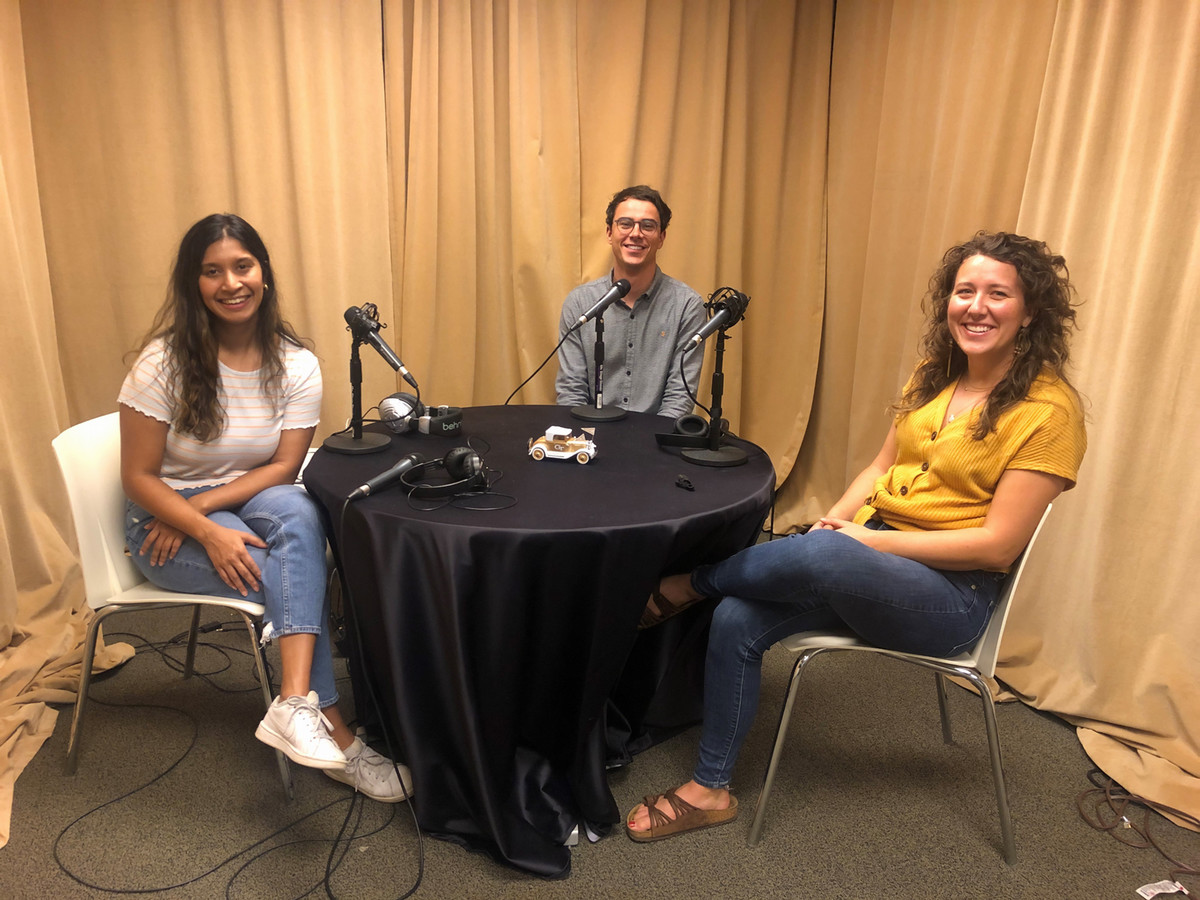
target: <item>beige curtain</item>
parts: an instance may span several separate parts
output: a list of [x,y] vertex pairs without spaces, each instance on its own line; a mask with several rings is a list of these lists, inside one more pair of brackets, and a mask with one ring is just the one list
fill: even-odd
[[1076,494],[1064,503],[1046,552],[1030,559],[1040,602],[1023,606],[1006,647],[1005,679],[1032,702],[1078,723],[1080,740],[1091,758],[1123,785],[1196,816],[1200,810],[1200,604],[1195,602],[1193,565],[1200,556],[1200,531],[1195,514],[1200,427],[1191,406],[1200,383],[1196,349],[1200,336],[1200,171],[1193,148],[1200,139],[1200,4],[1160,0],[1150,3],[1064,4],[1056,16],[1017,226],[1045,236],[1068,256],[1085,302],[1077,354],[1078,384],[1091,401],[1090,449]]
[[[599,3],[510,2],[483,3],[389,0],[384,4],[393,204],[404,215],[393,234],[393,252],[400,262],[392,316],[401,323],[402,357],[421,379],[425,398],[442,404],[502,403],[555,347],[560,302],[573,286],[607,272],[612,258],[604,236],[604,212],[610,196],[625,185],[647,182],[661,190],[674,211],[660,265],[705,296],[726,284],[752,295],[750,313],[728,342],[723,409],[735,425],[779,446],[785,467],[803,436],[816,365],[821,313],[824,152],[832,3],[752,3],[645,0]],[[554,360],[516,397],[516,402],[553,402]],[[791,349],[785,362],[745,355],[746,345],[785,334]],[[710,398],[711,353],[698,393],[704,403]]]
[[[982,227],[1016,229],[1044,238],[1068,257],[1083,300],[1075,380],[1091,401],[1091,447],[1078,488],[1057,504],[1012,621],[1002,678],[1031,703],[1079,722],[1085,749],[1127,788],[1199,812],[1197,613],[1183,589],[1187,563],[1197,555],[1196,528],[1182,508],[1196,480],[1186,458],[1196,432],[1185,406],[1195,385],[1198,190],[1190,149],[1199,131],[1200,6],[1164,0],[989,2],[582,0],[292,0],[0,0],[0,253],[7,265],[0,405],[5,455],[0,490],[7,567],[0,577],[0,823],[14,777],[54,724],[41,699],[68,699],[83,617],[68,514],[46,445],[62,426],[111,410],[128,358],[162,297],[171,255],[185,226],[210,211],[235,210],[257,225],[271,249],[289,319],[316,343],[327,385],[322,436],[342,426],[350,409],[344,308],[374,301],[426,401],[459,405],[500,403],[554,348],[559,304],[570,288],[608,268],[603,209],[614,190],[643,180],[662,189],[675,214],[661,258],[663,268],[705,295],[726,284],[752,296],[748,317],[729,334],[724,408],[738,432],[768,448],[782,483],[777,530],[813,519],[876,451],[887,427],[886,406],[914,362],[925,282],[945,247]],[[399,388],[386,363],[364,351],[364,406]],[[514,402],[552,401],[553,360]],[[42,670],[64,673],[53,698],[30,688]],[[709,399],[710,347],[699,398]]]

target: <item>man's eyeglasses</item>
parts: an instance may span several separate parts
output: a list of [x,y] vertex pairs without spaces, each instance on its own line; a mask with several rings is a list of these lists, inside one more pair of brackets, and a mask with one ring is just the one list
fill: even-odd
[[658,221],[651,219],[636,220],[628,218],[617,218],[613,224],[617,231],[622,234],[627,234],[631,232],[636,224],[640,229],[644,235],[653,235],[658,233],[660,225]]

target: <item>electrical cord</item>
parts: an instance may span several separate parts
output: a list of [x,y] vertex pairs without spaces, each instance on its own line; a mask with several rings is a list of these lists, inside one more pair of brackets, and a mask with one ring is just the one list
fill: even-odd
[[[197,883],[208,877],[230,863],[318,815],[341,804],[362,805],[362,799],[357,793],[325,804],[253,843],[231,854],[206,870],[186,879],[170,884],[150,887],[110,886],[97,883],[72,870],[70,863],[64,857],[63,842],[74,829],[106,808],[124,801],[153,786],[178,767],[191,753],[195,746],[198,733],[197,721],[190,714],[177,708],[155,704],[119,704],[93,699],[89,702],[112,708],[158,710],[182,716],[192,727],[185,750],[170,765],[144,783],[81,814],[61,830],[53,844],[53,857],[60,870],[70,879],[80,885],[103,893],[134,894],[162,893]],[[230,895],[234,880],[248,867],[278,849],[298,843],[318,843],[314,838],[271,846],[254,855],[235,871],[226,887],[226,897]],[[387,820],[372,831],[354,835],[350,841],[365,839],[379,832],[395,819],[395,809],[393,805]],[[316,886],[329,881],[332,871],[327,862],[323,877],[317,880]],[[334,843],[341,841],[345,828],[344,823]],[[313,891],[310,887],[300,898]]]
[[[1193,815],[1129,792],[1099,769],[1094,767],[1087,775],[1089,781],[1094,787],[1081,792],[1075,801],[1082,819],[1095,829],[1105,832],[1122,843],[1137,849],[1153,848],[1172,866],[1167,877],[1178,882],[1180,877],[1200,878],[1200,863],[1187,863],[1176,859],[1167,852],[1151,832],[1152,813],[1176,818],[1200,831],[1200,819]],[[1134,820],[1140,811],[1141,823]]]
[[[172,884],[149,887],[115,887],[98,884],[75,872],[64,857],[63,842],[74,829],[105,809],[128,799],[152,787],[180,765],[195,748],[199,729],[195,718],[184,710],[157,704],[119,704],[92,698],[91,703],[112,708],[159,710],[181,716],[192,726],[186,748],[170,765],[147,781],[79,815],[61,830],[55,839],[52,850],[54,860],[63,874],[78,884],[105,893],[136,894],[162,893],[197,883],[232,862],[318,815],[341,804],[348,804],[346,814],[335,837],[328,839],[308,838],[272,845],[249,857],[232,875],[226,886],[226,897],[230,897],[236,880],[249,867],[280,849],[304,843],[330,843],[331,849],[320,876],[295,899],[300,900],[322,887],[328,897],[333,898],[331,879],[347,856],[350,845],[381,832],[396,819],[396,807],[391,803],[386,820],[368,832],[361,831],[365,800],[358,792],[323,805],[236,852],[195,876]],[[185,631],[165,641],[155,642],[133,632],[109,632],[109,640],[118,637],[135,641],[135,655],[154,652],[171,669],[182,672],[184,664],[168,653],[169,649],[187,638],[189,632]],[[200,640],[196,646],[216,650],[225,660],[225,666],[206,672],[192,671],[210,685],[228,694],[260,690],[257,686],[244,689],[229,689],[215,683],[211,677],[231,668],[230,650],[249,656],[249,652]],[[224,631],[226,624],[241,625],[236,623],[209,622],[199,627],[201,633]],[[415,885],[400,900],[410,896],[420,884],[420,876]],[[420,847],[420,869],[423,874],[423,847]],[[347,831],[352,818],[355,826]]]
[[[405,900],[416,892],[423,881],[424,869],[424,836],[416,816],[411,796],[405,798],[417,836],[418,871],[415,882],[409,890],[399,896],[396,900]],[[344,602],[343,612],[353,630],[356,645],[361,649],[363,642],[356,609],[348,581],[339,569],[338,573]],[[377,719],[382,725],[385,721],[382,705],[377,694],[373,680],[364,667],[362,670],[364,682]],[[352,501],[347,497],[343,502],[335,527],[337,531],[337,547],[343,547],[345,515]],[[387,752],[387,758],[391,761],[402,786],[403,782],[395,761],[397,755],[392,745],[387,727],[380,727]],[[334,897],[326,881],[327,897]]]
[[680,370],[681,380],[686,393],[693,402],[694,406],[699,406],[707,415],[711,424],[712,416],[712,411],[700,401],[688,383],[684,364],[685,354],[680,354],[679,366]]
[[503,405],[507,406],[514,396],[537,375],[556,354],[573,330],[568,330],[560,339],[550,353],[534,371],[534,372],[518,385],[505,401]]

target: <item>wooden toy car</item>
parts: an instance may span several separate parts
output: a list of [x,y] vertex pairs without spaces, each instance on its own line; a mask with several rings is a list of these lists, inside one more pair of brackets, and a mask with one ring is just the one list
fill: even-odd
[[596,445],[586,434],[572,435],[572,429],[559,426],[550,426],[543,436],[529,439],[529,455],[538,461],[548,458],[557,459],[574,459],[581,464],[587,464],[597,453]]

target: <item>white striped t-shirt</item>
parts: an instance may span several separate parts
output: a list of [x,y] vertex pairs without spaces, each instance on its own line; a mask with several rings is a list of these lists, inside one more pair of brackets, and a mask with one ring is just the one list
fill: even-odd
[[[218,400],[225,412],[225,426],[219,437],[203,444],[189,434],[181,434],[170,424],[159,477],[174,489],[226,483],[269,461],[277,449],[281,430],[311,428],[318,424],[322,393],[322,381],[318,360],[311,351],[283,340],[285,374],[281,384],[282,394],[275,411],[262,389],[261,371],[239,372],[219,363]],[[171,404],[167,393],[168,379],[164,367],[165,346],[161,337],[148,344],[125,379],[117,401],[160,422],[171,423]]]

